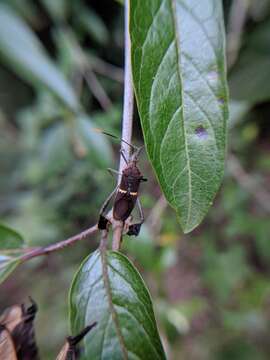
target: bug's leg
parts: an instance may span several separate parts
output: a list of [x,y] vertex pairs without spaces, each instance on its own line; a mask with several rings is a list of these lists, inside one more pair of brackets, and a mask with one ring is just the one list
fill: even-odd
[[116,173],[117,175],[122,174],[116,170],[111,168],[107,168],[108,171],[113,177]]
[[140,200],[139,199],[138,197],[137,202],[138,203],[136,203],[138,207],[139,211],[141,224],[143,223],[145,219],[143,211]]
[[120,154],[123,158],[126,164],[128,164],[128,162],[124,153],[123,149],[121,149],[120,152]]
[[105,212],[111,200],[118,188],[117,186],[107,198],[103,204],[100,210],[98,223],[98,227],[100,230],[104,230],[107,228],[108,220],[105,216]]
[[145,220],[143,211],[139,198],[138,198],[136,202],[137,207],[138,207],[140,218],[140,222],[138,223],[131,224],[127,233],[127,235],[132,236],[132,235],[137,236],[139,235],[141,226]]

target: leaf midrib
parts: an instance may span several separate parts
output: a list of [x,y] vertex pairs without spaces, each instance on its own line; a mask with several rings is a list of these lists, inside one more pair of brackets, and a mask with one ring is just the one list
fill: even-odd
[[177,66],[176,67],[180,85],[180,91],[181,97],[180,101],[181,103],[181,107],[182,119],[183,119],[182,123],[184,138],[185,150],[187,163],[188,181],[188,209],[187,214],[186,225],[189,224],[191,211],[192,201],[192,182],[191,173],[190,160],[187,140],[187,136],[185,126],[184,106],[183,101],[183,81],[180,68],[181,60],[181,53],[179,45],[180,43],[180,32],[177,25],[176,12],[176,4],[175,0],[170,0],[172,19],[173,17],[173,25],[175,36],[175,42],[177,62]]
[[123,354],[124,360],[128,360],[128,353],[125,345],[124,340],[118,320],[117,312],[116,311],[113,304],[110,284],[108,272],[108,266],[106,256],[106,251],[107,250],[102,247],[101,246],[100,252],[101,256],[102,268],[103,279],[104,283],[105,291],[107,295],[109,307],[115,327],[117,336],[118,337],[121,348]]

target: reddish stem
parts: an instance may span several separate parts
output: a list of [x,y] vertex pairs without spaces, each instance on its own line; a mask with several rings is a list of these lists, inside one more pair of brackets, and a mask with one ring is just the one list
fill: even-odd
[[20,257],[21,262],[25,262],[35,257],[46,255],[52,252],[54,252],[62,249],[68,246],[72,245],[76,242],[81,240],[96,232],[98,228],[97,224],[88,229],[74,236],[62,241],[45,247],[41,247],[35,248]]

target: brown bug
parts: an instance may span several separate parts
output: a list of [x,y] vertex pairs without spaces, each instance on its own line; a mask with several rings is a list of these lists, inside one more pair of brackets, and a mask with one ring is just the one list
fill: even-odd
[[[113,204],[113,218],[116,220],[125,222],[130,215],[136,205],[138,206],[140,217],[140,223],[135,223],[130,225],[127,234],[136,236],[139,234],[141,225],[144,221],[144,217],[141,205],[138,196],[138,192],[141,181],[148,181],[142,174],[137,166],[138,160],[142,147],[136,147],[128,143],[124,139],[119,139],[124,142],[132,148],[132,153],[129,160],[126,159],[124,154],[121,150],[121,154],[126,163],[126,167],[122,170],[120,183],[109,196],[104,203],[101,209],[98,225],[99,229],[106,229],[109,220],[105,217],[105,212],[111,199],[115,196]],[[102,131],[103,134],[116,138],[116,136]],[[112,169],[107,169],[111,172],[115,172],[119,174],[118,172]]]

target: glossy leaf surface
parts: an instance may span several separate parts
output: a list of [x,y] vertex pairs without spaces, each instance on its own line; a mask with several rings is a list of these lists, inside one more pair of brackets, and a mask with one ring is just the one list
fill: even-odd
[[24,240],[21,235],[14,230],[6,226],[7,225],[0,224],[0,284],[13,272],[20,262],[18,258],[21,254],[21,249],[24,244]]
[[159,338],[150,296],[140,275],[127,258],[120,253],[111,251],[107,252],[97,250],[84,261],[74,279],[70,293],[70,317],[72,333],[76,334],[86,326],[96,321],[97,325],[84,339],[84,355],[81,359],[108,359],[112,360],[129,359],[165,359],[163,349]]
[[3,255],[0,254],[0,284],[12,273],[19,264],[20,262],[18,259]]
[[222,4],[219,0],[150,0],[146,1],[132,0],[131,4],[130,19],[130,32],[131,38],[133,78],[138,106],[148,153],[163,191],[168,201],[177,212],[184,232],[189,232],[200,223],[208,210],[220,185],[223,175],[226,138],[226,124],[228,112],[224,54],[224,36]]
[[19,247],[23,246],[24,241],[21,235],[14,230],[6,226],[7,225],[0,224],[0,253],[1,251],[1,250],[10,249],[21,248]]

